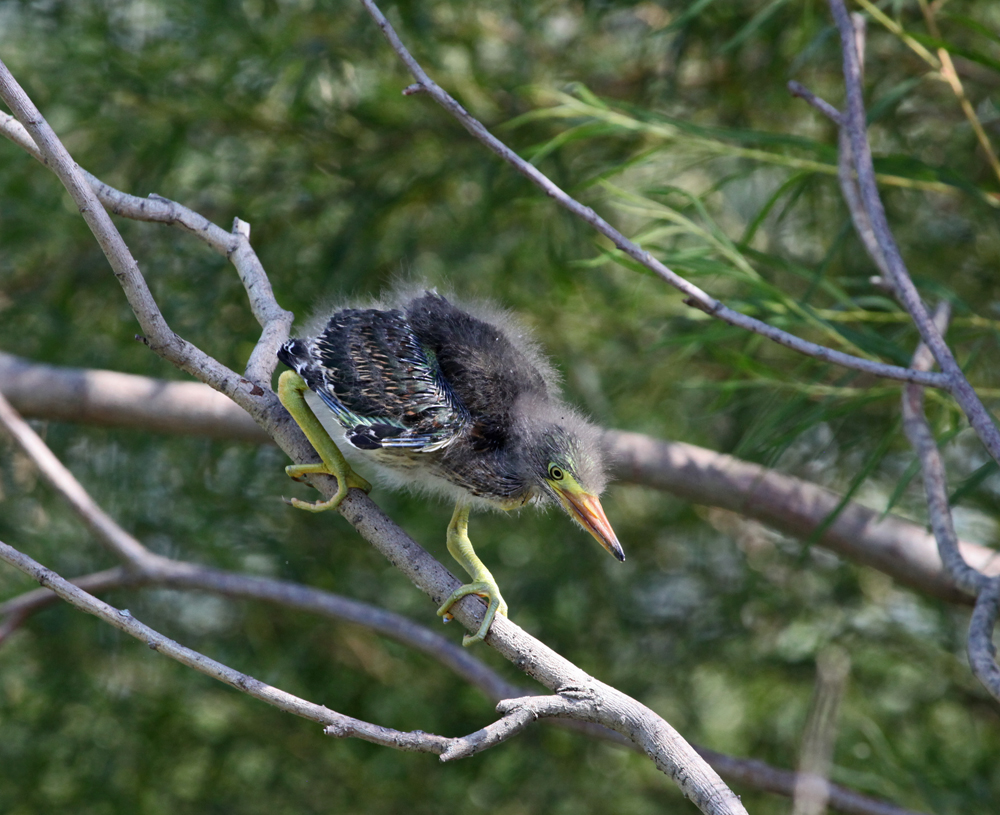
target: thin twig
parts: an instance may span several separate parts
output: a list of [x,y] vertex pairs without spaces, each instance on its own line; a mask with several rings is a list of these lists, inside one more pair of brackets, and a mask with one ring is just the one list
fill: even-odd
[[794,80],[790,80],[787,84],[787,88],[793,96],[801,98],[839,126],[844,121],[841,113],[836,107],[819,97],[810,90],[800,83]]
[[[0,95],[24,128],[36,148],[32,153],[53,171],[69,192],[106,256],[140,325],[146,344],[166,360],[233,399],[267,429],[274,421],[277,398],[270,390],[237,374],[173,332],[162,315],[134,258],[91,185],[94,181],[106,196],[125,196],[93,178],[88,179],[72,158],[34,104],[16,81],[4,63],[0,60]],[[241,274],[255,307],[267,322],[275,320],[290,325],[286,312],[278,313],[276,301],[272,307],[264,305],[271,287],[262,271],[245,266]],[[182,223],[189,231],[209,233],[218,228],[196,213],[173,206],[164,199],[135,199],[142,203],[128,202],[139,210],[172,210],[178,215],[173,222]],[[232,256],[246,239],[239,235],[228,238]],[[264,343],[274,344],[273,329],[265,332]],[[252,375],[261,376],[266,373],[264,364],[258,364]],[[22,134],[15,134],[14,141],[29,149]],[[197,223],[188,223],[188,216],[192,216]]]
[[[154,194],[146,198],[129,195],[106,184],[82,168],[78,169],[100,201],[110,212],[134,220],[161,223],[181,228],[230,260],[239,275],[247,294],[252,313],[264,330],[252,353],[244,374],[250,382],[258,384],[269,383],[277,363],[276,352],[279,345],[286,339],[294,316],[278,305],[268,278],[250,243],[250,225],[236,218],[231,232],[227,232],[196,212],[178,203]],[[48,166],[48,162],[26,129],[12,116],[0,111],[0,133],[24,149],[37,160]]]
[[417,81],[406,89],[407,95],[413,95],[417,86],[457,119],[470,134],[559,204],[609,239],[621,251],[660,277],[685,295],[685,303],[727,323],[761,335],[783,346],[825,362],[895,380],[916,382],[933,387],[948,387],[948,378],[936,373],[920,372],[854,356],[810,342],[756,319],[731,309],[670,269],[617,230],[590,208],[577,201],[494,136],[453,98],[432,80],[405,47],[395,31],[373,0],[360,0],[391,46]]
[[996,649],[993,643],[993,633],[1000,610],[1000,578],[991,578],[980,590],[970,622],[968,641],[968,653],[971,667],[975,675],[997,701],[1000,701],[1000,668],[996,660]]
[[929,315],[909,275],[888,223],[875,181],[872,155],[867,138],[860,61],[856,48],[856,32],[842,0],[830,0],[830,6],[840,34],[847,100],[844,125],[849,135],[861,198],[885,261],[887,270],[898,299],[912,318],[922,339],[930,348],[948,383],[946,387],[960,405],[983,444],[995,460],[1000,461],[1000,434]]
[[74,511],[92,531],[99,542],[131,566],[138,567],[157,557],[111,519],[91,497],[77,480],[26,422],[16,412],[5,397],[0,392],[0,424],[36,466],[47,482],[67,501]]
[[[877,239],[867,212],[861,197],[851,141],[844,116],[841,114],[838,135],[838,181],[853,224],[866,250],[880,271],[881,279],[894,295],[895,292],[885,258]],[[865,41],[864,28],[864,19],[853,13],[850,19],[855,32],[854,41],[861,71],[864,65],[864,49],[859,45]]]
[[[928,514],[942,561],[956,585],[972,595],[977,594],[989,579],[967,564],[960,551],[948,499],[947,480],[944,464],[925,414],[923,387],[909,384],[903,388],[902,409],[904,430],[919,458],[924,481]],[[914,353],[911,363],[914,367],[931,368],[934,359],[925,344],[920,343]],[[950,315],[950,304],[943,300],[936,309],[934,320],[943,332]]]
[[[284,711],[324,725],[328,735],[354,736],[400,749],[441,754],[457,742],[461,745],[464,739],[451,739],[417,731],[405,733],[378,726],[349,717],[295,696],[231,668],[168,638],[136,619],[127,609],[118,609],[107,604],[5,543],[0,542],[0,558],[32,578],[78,609],[95,616],[116,628],[145,643],[148,647],[184,665]],[[472,734],[469,738],[476,740],[478,734]]]
[[[1000,578],[986,576],[968,564],[959,550],[947,493],[947,477],[941,456],[925,415],[922,387],[908,384],[904,387],[903,400],[904,429],[920,460],[927,499],[928,513],[942,560],[957,585],[977,597],[970,624],[967,646],[972,671],[994,698],[1000,701],[1000,668],[997,664],[992,636],[1000,605]],[[911,364],[915,367],[930,367],[934,362],[927,346],[921,343],[915,351]],[[935,324],[943,334],[950,312],[948,302],[943,300],[934,314]]]
[[[493,700],[524,695],[529,691],[504,679],[466,649],[421,624],[393,612],[330,592],[279,579],[240,574],[187,562],[162,558],[141,571],[129,570],[119,567],[75,578],[70,582],[93,595],[114,589],[159,586],[180,590],[198,590],[232,598],[263,601],[285,608],[294,609],[361,626],[431,657]],[[58,598],[46,589],[36,589],[0,603],[0,617],[12,617],[23,623],[24,617],[54,603]]]

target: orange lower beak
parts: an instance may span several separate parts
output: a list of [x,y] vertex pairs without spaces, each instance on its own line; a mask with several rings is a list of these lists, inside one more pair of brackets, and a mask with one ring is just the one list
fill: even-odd
[[568,512],[583,528],[590,532],[605,549],[620,561],[624,562],[625,556],[623,550],[606,516],[598,497],[583,492],[573,493],[559,491],[559,496]]

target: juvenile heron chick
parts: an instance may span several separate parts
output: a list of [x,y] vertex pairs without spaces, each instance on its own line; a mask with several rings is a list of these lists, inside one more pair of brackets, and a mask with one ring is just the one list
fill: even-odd
[[294,479],[309,473],[327,473],[338,478],[339,492],[328,501],[315,504],[294,500],[295,506],[316,511],[337,507],[351,486],[367,490],[370,485],[354,473],[316,416],[325,415],[344,452],[355,462],[369,461],[389,483],[442,493],[456,501],[447,536],[447,548],[473,579],[447,598],[437,613],[449,619],[448,609],[462,597],[473,593],[488,599],[488,609],[478,633],[464,638],[464,645],[484,638],[497,612],[506,616],[507,606],[493,577],[475,553],[466,531],[471,506],[510,510],[532,503],[555,502],[621,562],[625,556],[597,496],[606,484],[598,431],[560,399],[555,374],[527,334],[508,314],[485,307],[461,309],[431,290],[375,308],[341,308],[320,323],[316,335],[287,341],[277,355],[291,369],[280,376],[279,397],[319,453],[324,464],[289,466],[286,470]]

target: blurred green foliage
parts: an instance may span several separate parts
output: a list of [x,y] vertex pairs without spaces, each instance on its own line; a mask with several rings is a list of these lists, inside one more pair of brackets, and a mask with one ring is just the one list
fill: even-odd
[[[565,376],[567,393],[602,423],[737,453],[921,519],[920,492],[898,424],[898,388],[812,362],[706,318],[655,278],[618,263],[610,248],[485,151],[426,97],[402,97],[408,78],[358,3],[329,0],[41,0],[0,3],[0,54],[85,168],[121,190],[174,198],[221,224],[244,218],[282,304],[303,316],[335,298],[376,293],[401,275],[513,307],[531,324]],[[818,341],[897,363],[909,359],[916,337],[897,307],[868,281],[875,270],[853,235],[831,171],[836,159],[833,126],[784,88],[793,77],[836,104],[842,99],[837,38],[823,2],[548,2],[430,0],[385,9],[434,79],[555,180],[727,304]],[[1000,794],[1000,720],[964,662],[965,611],[919,597],[869,569],[650,490],[613,485],[604,503],[630,558],[618,565],[557,513],[474,517],[471,535],[502,586],[514,620],[593,674],[654,707],[692,741],[794,768],[820,651],[835,643],[853,658],[835,753],[834,779],[926,812],[991,812]],[[39,613],[0,649],[0,811],[7,813],[252,813],[489,811],[494,814],[693,811],[644,758],[543,726],[481,756],[444,767],[430,757],[323,739],[316,727],[274,711],[176,665],[65,606]],[[294,579],[391,608],[435,626],[434,608],[337,517],[293,512],[278,499],[292,492],[275,449],[56,424],[43,427],[48,442],[114,517],[158,552],[223,567]],[[952,93],[896,34],[870,23],[866,83],[885,204],[912,272],[927,299],[951,298],[956,315],[949,337],[973,381],[996,400],[999,241],[996,181]],[[433,662],[365,631],[266,606],[169,591],[131,591],[108,597],[157,629],[239,669],[336,710],[396,728],[462,735],[492,720],[492,705]],[[93,239],[53,177],[9,143],[0,144],[0,348],[41,361],[180,378],[133,337],[137,326]],[[120,223],[173,329],[231,366],[241,369],[258,334],[235,273],[193,239],[161,226]],[[4,447],[0,537],[68,576],[111,563],[17,453]],[[1000,7],[984,0],[952,0],[937,18],[974,108],[997,144]],[[992,544],[997,528],[995,472],[947,399],[932,397],[929,409],[945,444],[964,536]],[[448,506],[380,491],[374,497],[409,532],[443,558]],[[880,6],[921,42],[937,47],[913,1]],[[753,813],[785,812],[788,802],[738,787]],[[10,597],[31,586],[4,568],[0,591]],[[518,680],[487,647],[475,654]]]

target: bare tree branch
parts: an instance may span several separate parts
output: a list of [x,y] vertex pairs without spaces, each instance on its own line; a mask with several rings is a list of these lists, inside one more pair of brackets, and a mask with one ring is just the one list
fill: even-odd
[[993,633],[1000,610],[1000,578],[994,577],[985,584],[979,593],[970,623],[968,642],[968,652],[971,666],[975,675],[997,701],[1000,701],[1000,670],[996,658],[996,649],[993,642]]
[[166,637],[138,620],[126,609],[117,609],[103,602],[5,543],[0,542],[0,559],[20,570],[76,608],[92,615],[145,643],[149,648],[279,709],[324,725],[326,734],[336,737],[355,737],[400,750],[436,753],[444,760],[463,757],[496,744],[505,739],[493,733],[512,735],[535,719],[527,719],[518,730],[499,723],[466,737],[454,739],[416,731],[408,732],[397,731],[349,717],[295,696],[228,667]]
[[433,81],[410,53],[373,0],[360,0],[418,84],[405,88],[404,95],[426,93],[460,122],[470,134],[560,205],[604,235],[620,250],[686,295],[686,303],[717,319],[760,335],[800,353],[829,363],[899,381],[911,381],[934,387],[948,387],[947,378],[935,373],[919,372],[858,357],[815,344],[729,308],[689,281],[678,275],[621,233],[591,209],[570,196],[533,166],[496,138],[452,97]]
[[[242,388],[243,379],[170,331],[127,247],[76,165],[44,119],[4,66],[0,62],[0,94],[30,134],[46,160],[65,185],[104,249],[153,350],[237,401],[273,436],[297,463],[314,460],[316,455],[269,390],[256,382]],[[677,732],[653,711],[613,688],[600,683],[502,617],[492,624],[485,641],[534,679],[553,690],[565,687],[585,687],[602,698],[594,721],[611,728],[642,748],[660,770],[669,775],[695,804],[705,813],[745,813],[744,807],[717,774]],[[364,493],[352,489],[337,509],[357,530],[439,606],[460,583],[381,511]],[[478,629],[485,609],[480,599],[468,595],[452,607],[453,616],[470,630]],[[328,497],[333,494],[330,477],[310,477],[310,481]],[[79,598],[80,590],[63,580],[68,596]],[[102,603],[101,616],[116,620],[114,610]],[[207,670],[216,673],[225,667],[214,663]],[[271,689],[253,687],[265,695],[272,695]],[[42,580],[55,579],[46,569]],[[10,549],[12,558],[24,557]]]
[[885,262],[889,278],[900,302],[912,318],[922,339],[930,349],[948,382],[946,387],[960,405],[983,444],[995,460],[1000,461],[1000,435],[989,414],[965,376],[939,331],[935,326],[913,283],[889,226],[875,180],[873,161],[866,133],[866,121],[863,98],[861,63],[857,49],[855,29],[842,0],[829,0],[833,16],[840,33],[847,102],[843,125],[848,134],[861,199]]
[[6,399],[0,393],[0,423],[25,453],[35,464],[48,483],[63,496],[79,517],[83,519],[100,543],[128,564],[139,566],[152,555],[148,550],[113,521],[89,495],[70,472],[31,428],[14,410]]
[[[798,778],[798,772],[777,769],[761,761],[750,759],[738,759],[734,761],[732,757],[699,747],[699,752],[725,777],[735,782],[741,781],[757,789],[773,792],[792,797]],[[915,815],[914,811],[883,801],[876,800],[831,782],[828,787],[830,808],[851,815]]]
[[[121,588],[160,586],[176,589],[199,589],[234,598],[260,600],[360,625],[431,656],[495,701],[517,698],[530,693],[526,688],[510,683],[463,648],[405,617],[375,606],[295,583],[232,573],[189,563],[165,560],[150,571],[140,573],[119,567],[73,579],[72,583],[90,594]],[[753,788],[791,797],[798,777],[795,772],[776,768],[758,760],[735,757],[696,746],[698,753],[724,777]],[[60,599],[49,589],[39,587],[0,604],[0,645],[31,613],[54,604]],[[850,815],[919,815],[914,812],[862,794],[841,785],[830,784],[830,807]],[[593,738],[597,738],[636,750],[636,746],[612,731],[583,721],[562,720],[556,721]]]
[[843,120],[841,112],[832,105],[816,95],[802,84],[794,80],[790,80],[787,84],[787,87],[793,96],[801,98],[824,115],[831,119],[838,126],[842,124]]
[[[992,637],[1000,602],[1000,577],[989,578],[967,564],[959,550],[948,498],[946,471],[924,411],[923,388],[909,384],[904,389],[902,408],[905,432],[920,459],[927,500],[928,512],[941,557],[956,584],[978,595],[971,620],[967,646],[972,671],[996,700],[1000,701],[1000,668],[997,663]],[[914,353],[912,363],[916,367],[930,368],[934,361],[927,346],[921,342]],[[945,300],[937,307],[933,320],[943,335],[950,314],[950,306]]]
[[[953,602],[972,603],[972,596],[958,589],[943,566],[934,537],[918,525],[894,515],[887,515],[852,501],[837,511],[843,498],[828,489],[734,457],[685,443],[658,440],[641,434],[610,430],[604,436],[618,479],[663,490],[697,504],[722,508],[759,521],[788,535],[807,540],[836,512],[816,542],[850,560],[874,568],[915,589]],[[272,441],[245,411],[223,396],[202,384],[170,382],[108,371],[65,368],[40,364],[0,352],[0,390],[20,412],[30,417],[223,438],[263,443]],[[958,541],[964,559],[983,574],[1000,574],[1000,553],[972,542]]]
[[833,754],[836,741],[839,707],[845,691],[850,665],[850,657],[843,649],[833,646],[820,653],[817,662],[817,676],[812,704],[800,752],[799,771],[793,800],[792,815],[824,815],[830,802],[830,774],[833,764]]
[[[390,731],[343,717],[330,722],[331,734],[367,732],[375,741],[458,757],[500,742],[540,716],[563,716],[601,722],[638,744],[705,812],[743,812],[743,808],[728,789],[696,759],[694,751],[665,722],[643,706],[586,675],[505,620],[497,620],[487,641],[524,671],[558,693],[555,697],[529,697],[501,707],[505,717],[479,733],[456,740]],[[245,380],[170,332],[126,246],[100,206],[95,206],[86,180],[5,68],[0,64],[0,93],[24,122],[42,160],[60,176],[104,248],[154,351],[236,400],[298,460],[310,457],[295,429],[290,427],[266,384],[274,367],[273,350],[288,332],[289,314],[252,306],[265,330],[247,369]],[[812,356],[892,378],[941,386],[943,376],[875,363],[808,343],[729,309],[679,277],[623,237],[587,208],[582,207],[539,174],[557,192],[593,218],[592,224],[630,255],[630,249],[649,260],[648,266],[690,296],[693,305],[736,325],[741,325]],[[341,513],[437,603],[458,582],[355,490],[343,503]],[[212,661],[164,638],[154,646],[217,678],[291,712],[304,713],[281,706],[303,702]],[[24,569],[82,609],[85,601],[77,588],[1,543],[0,556]],[[122,612],[100,603],[83,608],[141,639],[160,636]],[[258,305],[277,307],[269,286],[263,291],[256,283],[268,283],[262,269],[239,272],[252,302],[259,296]],[[482,614],[482,605],[470,598],[456,607],[456,617],[473,628]],[[237,221],[233,232],[249,247],[247,225]],[[432,94],[437,86],[418,78],[418,89]],[[395,37],[382,17],[382,31]],[[329,495],[329,482],[317,482]],[[365,0],[366,8],[377,13],[375,5]],[[443,95],[475,123],[447,94]]]
[[[20,122],[38,149],[45,165],[55,173],[72,197],[109,261],[144,334],[143,341],[158,355],[229,397],[246,410],[267,430],[288,421],[271,389],[240,376],[173,332],[169,327],[155,302],[136,261],[85,177],[38,110],[18,84],[4,64],[0,61],[0,95]],[[270,320],[257,348],[276,348],[291,323],[291,316],[278,307],[262,269],[254,269],[246,253],[237,242],[231,255],[238,255],[245,261],[241,275],[256,312]],[[275,366],[257,354],[252,359],[255,376],[262,376]],[[198,226],[202,232],[213,232],[213,225],[201,216],[186,211],[200,220]],[[301,455],[308,455],[306,439],[300,438],[297,446]],[[248,247],[245,235],[237,231],[235,239]],[[150,202],[141,202],[140,210]]]
[[[970,594],[977,594],[986,584],[989,579],[966,563],[960,551],[948,499],[947,478],[943,462],[934,437],[925,415],[923,389],[919,386],[904,386],[902,409],[904,431],[920,460],[930,521],[942,561],[957,585]],[[912,363],[915,367],[930,368],[933,364],[933,358],[926,344],[920,342],[913,356]],[[935,311],[934,320],[943,332],[950,315],[950,305],[944,300]]]
[[[156,556],[129,535],[98,507],[70,473],[56,471],[59,476],[49,481],[101,540],[125,543],[113,549],[128,565],[70,580],[77,587],[91,594],[116,588],[160,585],[176,589],[199,589],[230,597],[262,600],[360,625],[431,656],[494,700],[519,698],[530,692],[508,682],[464,649],[401,615],[341,596],[286,581],[242,575]],[[521,699],[519,705],[504,707],[504,718],[471,735],[456,739],[401,732],[352,719],[328,727],[326,733],[340,737],[354,736],[395,748],[437,753],[443,761],[468,756],[508,739],[539,717],[551,715]],[[711,766],[724,766],[726,775],[734,776],[748,784],[790,796],[800,783],[797,775],[755,761],[727,756],[695,747]],[[0,644],[32,613],[53,603],[58,597],[49,589],[38,588],[0,604]],[[832,806],[843,811],[875,815],[904,811],[837,785],[826,784]],[[21,431],[29,443],[21,442],[26,453],[41,469],[54,457],[42,440],[16,416],[0,395],[0,417],[8,428]],[[562,723],[585,734],[637,750],[638,746],[610,730],[581,717],[563,719]],[[221,398],[213,391],[198,385],[212,398]]]
[[[161,223],[182,228],[231,261],[244,286],[253,315],[264,330],[247,364],[245,375],[250,382],[258,384],[270,383],[277,362],[276,352],[291,328],[293,315],[278,305],[266,274],[249,241],[250,225],[236,218],[231,232],[227,232],[193,210],[155,194],[142,198],[124,193],[106,184],[78,166],[78,171],[104,206],[111,212],[135,220]],[[32,137],[16,118],[0,111],[0,133],[25,150],[44,165],[51,166]]]
[[94,597],[7,544],[0,541],[0,558],[32,578],[78,609],[95,616],[116,628],[146,643],[148,647],[165,655],[191,668],[285,711],[329,726],[342,723],[341,715],[275,688],[217,662],[166,637],[140,622],[126,609],[117,609]]
[[[606,435],[618,463],[617,475],[625,480],[663,489],[697,503],[720,507],[761,521],[774,528],[801,539],[808,539],[834,513],[838,513],[816,542],[849,559],[877,569],[910,586],[933,595],[958,602],[970,602],[970,597],[957,588],[943,567],[934,538],[916,524],[891,515],[884,515],[850,500],[837,512],[843,501],[836,493],[805,481],[729,456],[680,442],[663,442],[633,433],[610,432]],[[986,547],[961,542],[962,553],[980,569],[1000,574],[1000,554]]]

